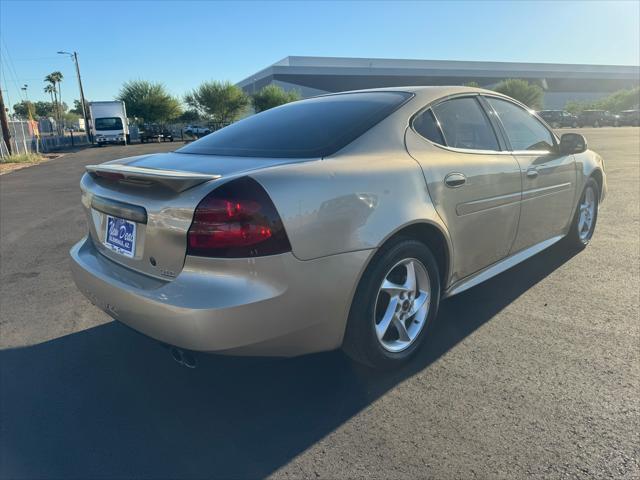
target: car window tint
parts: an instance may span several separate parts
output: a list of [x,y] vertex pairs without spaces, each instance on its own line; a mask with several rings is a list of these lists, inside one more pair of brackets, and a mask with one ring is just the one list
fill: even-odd
[[495,110],[503,125],[510,143],[513,150],[520,151],[524,150],[547,151],[552,151],[554,144],[553,136],[534,116],[524,109],[508,101],[495,98],[487,98],[488,102]]
[[455,148],[482,150],[499,150],[498,141],[486,115],[483,111],[477,99],[470,97],[464,97],[445,101],[433,107],[434,114],[442,129],[446,145]]
[[183,153],[255,157],[296,158],[315,158],[331,155],[357,138],[383,119],[410,98],[412,94],[404,92],[383,91],[329,95],[294,102],[256,114],[206,136],[178,150]]
[[438,144],[444,145],[445,143],[439,128],[431,110],[429,109],[419,115],[414,119],[413,126],[416,131],[421,135],[431,141]]

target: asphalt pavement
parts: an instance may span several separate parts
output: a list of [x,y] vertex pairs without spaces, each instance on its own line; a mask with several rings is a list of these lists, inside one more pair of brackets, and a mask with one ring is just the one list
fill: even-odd
[[578,129],[605,159],[609,189],[591,246],[575,256],[557,245],[484,284],[443,302],[437,325],[419,357],[408,367],[394,373],[374,373],[352,364],[340,351],[290,359],[267,359],[201,356],[199,368],[192,370],[176,365],[164,348],[105,316],[79,294],[69,276],[68,249],[87,231],[77,185],[86,165],[126,156],[175,149],[179,144],[150,144],[86,149],[0,177],[0,478],[361,478],[365,479],[462,478],[640,478],[640,131],[637,127]]

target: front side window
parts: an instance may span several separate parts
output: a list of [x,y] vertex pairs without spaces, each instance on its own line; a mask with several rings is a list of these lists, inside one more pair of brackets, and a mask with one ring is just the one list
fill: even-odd
[[487,100],[496,112],[503,125],[510,143],[512,150],[519,151],[531,150],[534,151],[552,151],[554,147],[554,141],[553,136],[534,116],[524,109],[508,101],[500,99],[488,97]]
[[95,130],[123,130],[123,124],[121,118],[117,117],[108,117],[104,118],[95,118]]
[[434,114],[442,129],[446,146],[457,148],[479,150],[490,150],[495,151],[500,150],[497,138],[487,117],[476,98],[470,97],[462,97],[445,101],[433,107]]

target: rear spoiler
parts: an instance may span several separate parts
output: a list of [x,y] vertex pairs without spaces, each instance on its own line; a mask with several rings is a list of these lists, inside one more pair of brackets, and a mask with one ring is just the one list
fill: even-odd
[[87,172],[92,176],[114,181],[126,181],[139,184],[159,184],[169,188],[177,192],[181,192],[190,188],[196,185],[221,178],[222,175],[197,173],[173,170],[165,170],[139,167],[117,164],[104,164],[102,165],[90,165],[86,166]]

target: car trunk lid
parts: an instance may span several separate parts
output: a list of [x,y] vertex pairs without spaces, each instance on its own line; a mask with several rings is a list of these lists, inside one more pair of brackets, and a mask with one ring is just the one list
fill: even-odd
[[257,169],[267,168],[283,164],[310,160],[243,157],[228,157],[204,155],[171,153],[134,157],[86,167],[87,173],[81,180],[83,202],[89,222],[90,235],[100,253],[112,260],[142,273],[167,280],[175,278],[182,269],[186,253],[187,235],[197,205],[211,190],[231,179]]

